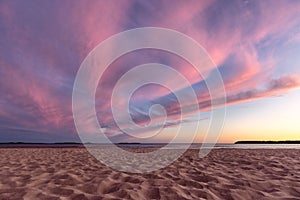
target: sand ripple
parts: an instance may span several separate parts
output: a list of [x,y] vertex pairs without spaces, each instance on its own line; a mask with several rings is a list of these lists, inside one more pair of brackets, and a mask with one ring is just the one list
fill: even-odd
[[198,151],[190,150],[173,164],[163,169],[148,174],[127,174],[113,170],[97,161],[83,148],[6,148],[0,148],[0,199],[72,199],[76,200],[93,199],[208,199],[300,199],[300,150],[284,149],[277,150],[239,149],[215,149],[206,157],[202,159],[198,158]]

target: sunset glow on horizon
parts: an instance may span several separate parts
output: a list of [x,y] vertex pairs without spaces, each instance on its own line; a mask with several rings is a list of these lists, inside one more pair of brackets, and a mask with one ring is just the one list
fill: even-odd
[[[185,34],[201,44],[213,60],[223,79],[226,92],[227,104],[219,107],[225,106],[227,111],[223,129],[218,140],[219,143],[232,143],[239,140],[300,140],[300,20],[300,1],[294,0],[265,1],[253,0],[244,1],[239,0],[228,2],[222,1],[87,1],[0,1],[0,8],[0,138],[0,142],[80,142],[75,127],[72,112],[72,93],[74,81],[79,67],[88,54],[100,43],[114,34],[134,28],[149,27],[159,27],[171,29]],[[205,132],[209,125],[211,102],[209,91],[203,78],[189,62],[171,53],[152,49],[147,49],[132,52],[120,57],[110,65],[99,82],[96,94],[95,105],[99,123],[112,142],[139,142],[144,141],[130,137],[119,130],[113,118],[110,104],[113,88],[122,75],[137,65],[148,63],[160,63],[171,67],[182,74],[189,82],[196,94],[200,110],[181,120],[178,101],[169,89],[158,85],[147,85],[138,89],[130,100],[130,113],[134,121],[141,125],[149,123],[149,110],[153,104],[160,104],[164,106],[168,115],[168,121],[164,125],[168,133],[151,138],[146,142],[169,142],[174,136],[174,128],[179,122],[188,129],[194,121],[195,116],[200,116],[200,130],[193,142],[202,142]],[[183,91],[187,89],[187,85],[163,74],[156,75],[177,85],[176,91]],[[127,99],[120,98],[116,107],[127,103]],[[162,123],[158,119],[157,124]]]

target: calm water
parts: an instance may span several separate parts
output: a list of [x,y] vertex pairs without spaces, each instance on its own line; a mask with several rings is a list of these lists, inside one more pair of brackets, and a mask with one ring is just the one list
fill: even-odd
[[[206,144],[207,147],[220,148],[228,148],[247,149],[300,149],[300,144],[220,144],[221,143],[214,145],[214,146],[210,144]],[[153,143],[155,144],[123,144],[119,146],[122,146],[132,148],[160,148],[164,146],[168,149],[179,149],[184,148],[188,146],[187,144],[173,144],[166,146],[168,144],[157,144]],[[198,143],[194,144],[196,143],[192,144],[191,144],[190,148],[193,149],[199,149],[201,146],[202,145]]]
[[300,149],[300,144],[218,144],[217,143],[216,148],[239,148],[256,149]]
[[[249,149],[300,149],[300,144],[229,144],[219,143],[215,145],[208,144],[204,145],[207,147],[220,148],[226,148]],[[181,149],[185,148],[198,149],[201,147],[201,143],[194,143],[190,145],[186,144],[168,144],[170,145],[159,143],[149,143],[145,144],[118,144],[118,146],[129,148],[159,148],[164,147],[167,149]],[[4,144],[0,144],[0,148],[65,148],[84,147],[83,144],[25,144],[27,143],[21,144],[8,144],[2,143]],[[113,145],[111,144],[87,144],[84,146],[89,147],[109,147]]]

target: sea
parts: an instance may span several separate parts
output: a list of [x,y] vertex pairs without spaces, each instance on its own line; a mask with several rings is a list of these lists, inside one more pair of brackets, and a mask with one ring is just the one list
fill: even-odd
[[300,149],[300,144],[243,144],[221,143],[214,144],[206,143],[208,144],[196,143],[189,144],[175,143],[168,144],[166,143],[132,143],[110,144],[98,144],[90,143],[86,144],[76,143],[0,143],[0,148],[73,148],[96,147],[109,147],[113,145],[116,145],[120,147],[131,148],[153,148],[176,149],[188,149],[186,148],[192,149],[209,148],[218,149],[222,148],[229,149],[227,148],[234,149]]
[[209,144],[211,143],[205,144],[200,143],[184,144],[172,144],[152,143],[148,143],[146,144],[120,144],[120,146],[122,146],[132,148],[160,148],[164,147],[166,149],[180,149],[185,148],[194,149],[207,148],[211,148],[218,149],[222,148],[247,149],[300,149],[300,144],[239,144],[225,143]]

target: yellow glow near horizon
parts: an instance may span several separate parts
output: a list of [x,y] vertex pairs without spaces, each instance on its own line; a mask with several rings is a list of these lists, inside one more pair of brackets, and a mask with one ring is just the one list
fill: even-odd
[[223,133],[220,138],[219,142],[233,142],[237,140],[300,140],[300,90],[298,89],[279,97],[271,97],[250,102],[238,105],[228,109],[227,121],[225,125]]

